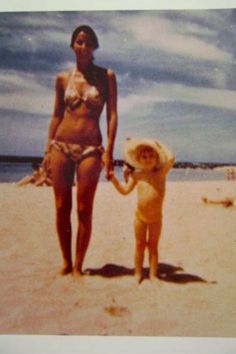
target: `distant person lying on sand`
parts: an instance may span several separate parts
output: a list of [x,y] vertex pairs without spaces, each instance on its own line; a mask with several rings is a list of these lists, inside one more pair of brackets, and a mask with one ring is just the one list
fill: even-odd
[[229,207],[234,206],[236,205],[235,200],[236,198],[234,197],[227,197],[223,199],[214,199],[216,200],[209,199],[205,197],[202,197],[203,202],[207,204],[217,204],[221,205],[225,207]]
[[31,176],[26,176],[20,180],[17,184],[19,186],[25,186],[29,184],[33,184],[36,186],[41,186],[45,185],[47,186],[51,186],[52,183],[49,175],[47,175],[44,169],[37,164],[36,163],[32,163],[33,173]]
[[149,262],[150,266],[149,275],[150,280],[156,280],[158,261],[158,244],[160,237],[162,225],[162,206],[165,194],[165,188],[166,176],[173,165],[175,160],[174,156],[161,144],[155,141],[148,139],[127,139],[124,153],[126,162],[135,168],[134,172],[130,170],[128,177],[127,171],[124,171],[125,184],[121,184],[112,171],[110,175],[110,179],[114,186],[121,194],[126,195],[132,191],[137,184],[138,202],[136,211],[135,224],[136,247],[135,254],[135,275],[138,283],[142,282],[142,270],[144,258],[144,252],[147,245],[149,252]]

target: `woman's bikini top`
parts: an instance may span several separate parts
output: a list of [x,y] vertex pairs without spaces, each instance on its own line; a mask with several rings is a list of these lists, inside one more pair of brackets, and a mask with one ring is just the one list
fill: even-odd
[[76,82],[77,83],[81,82],[82,85],[85,81],[85,80],[83,76],[79,74],[76,74],[76,68],[71,74],[70,78],[69,79],[68,85],[65,91],[64,100],[67,107],[71,110],[73,110],[77,108],[83,103],[89,108],[94,109],[98,109],[96,108],[102,107],[105,100],[104,96],[101,94],[95,86],[88,86],[85,91],[80,93],[77,88]]

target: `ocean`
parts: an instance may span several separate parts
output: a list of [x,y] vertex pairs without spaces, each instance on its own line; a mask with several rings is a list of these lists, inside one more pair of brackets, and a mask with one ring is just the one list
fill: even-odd
[[[196,169],[190,168],[173,168],[170,172],[168,176],[168,180],[173,181],[201,181],[222,180],[226,180],[226,168],[205,169],[197,168]],[[0,183],[12,183],[17,182],[21,179],[27,175],[31,175],[33,171],[30,163],[14,162],[0,162]],[[122,167],[116,167],[115,170],[118,177],[122,178]],[[101,183],[106,181],[103,171],[100,178]]]

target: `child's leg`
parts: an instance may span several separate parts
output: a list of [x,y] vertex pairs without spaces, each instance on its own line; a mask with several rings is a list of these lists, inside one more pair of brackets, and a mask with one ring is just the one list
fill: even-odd
[[160,237],[162,224],[161,219],[159,222],[150,224],[149,227],[149,239],[148,243],[149,253],[149,263],[150,267],[149,276],[152,281],[156,278],[158,265],[158,245]]
[[142,279],[142,269],[144,257],[144,253],[146,244],[146,239],[147,225],[136,217],[135,222],[135,234],[136,240],[135,259],[135,275],[137,279],[138,283],[140,283]]

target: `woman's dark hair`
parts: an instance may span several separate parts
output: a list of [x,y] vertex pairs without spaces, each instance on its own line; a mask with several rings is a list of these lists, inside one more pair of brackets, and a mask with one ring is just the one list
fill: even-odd
[[100,46],[99,45],[98,39],[94,31],[90,26],[86,25],[82,25],[78,27],[77,27],[72,34],[70,46],[73,47],[73,45],[76,39],[77,35],[81,32],[83,32],[89,35],[90,36],[92,41],[94,45],[95,50],[96,49]]

